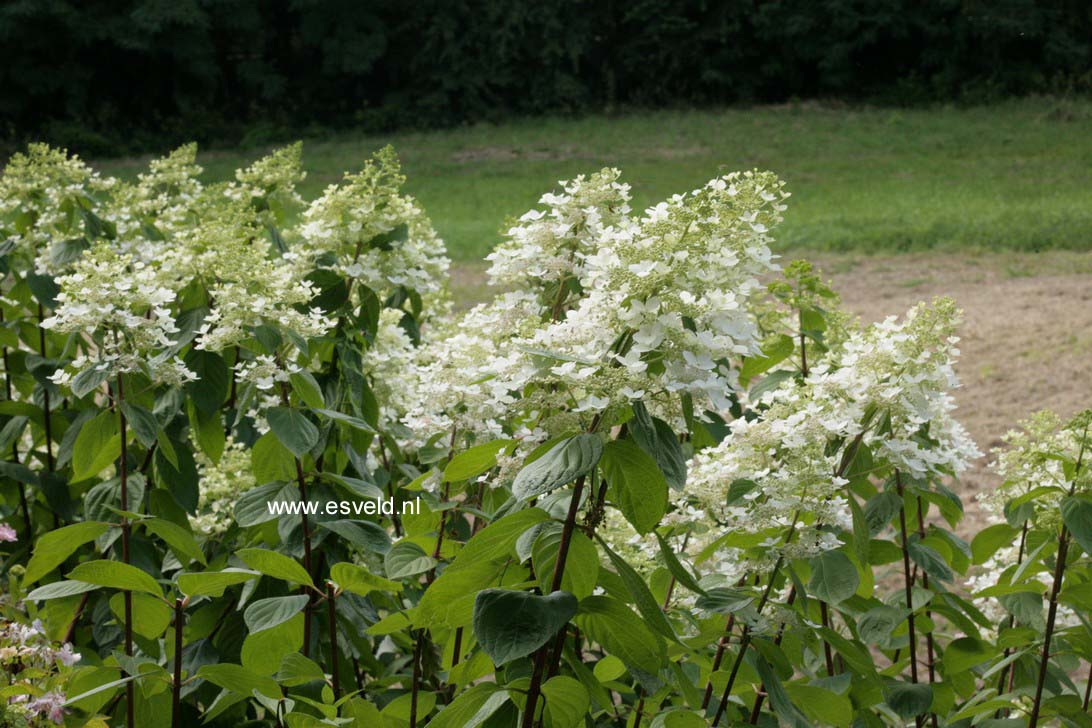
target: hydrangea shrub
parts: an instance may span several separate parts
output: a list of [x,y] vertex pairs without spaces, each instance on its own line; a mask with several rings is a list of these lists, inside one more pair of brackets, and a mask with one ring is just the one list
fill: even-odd
[[66,152],[37,145],[13,157],[0,177],[2,402],[0,712],[4,725],[498,727],[812,725],[851,726],[1088,725],[1092,636],[1092,477],[1086,464],[1091,416],[1033,415],[993,457],[1002,485],[981,503],[994,521],[967,541],[956,532],[964,511],[954,481],[981,453],[954,416],[960,310],[944,297],[867,326],[840,309],[836,292],[803,260],[782,266],[770,248],[790,194],[771,172],[732,173],[637,213],[618,169],[564,181],[508,227],[489,260],[490,300],[463,311],[447,296],[445,247],[388,148],[308,203],[296,189],[304,175],[299,144],[276,151],[221,184],[204,183],[192,144],[153,162],[132,183],[103,177]]

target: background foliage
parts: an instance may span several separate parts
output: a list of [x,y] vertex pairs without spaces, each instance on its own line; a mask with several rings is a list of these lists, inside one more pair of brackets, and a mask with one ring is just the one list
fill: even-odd
[[850,0],[755,2],[744,0],[641,0],[627,3],[578,0],[437,2],[277,0],[83,2],[16,0],[0,7],[0,36],[7,58],[0,72],[0,128],[7,137],[39,136],[89,154],[155,147],[182,139],[223,139],[283,136],[286,128],[351,125],[371,129],[437,126],[523,114],[560,113],[634,106],[703,105],[813,97],[907,103],[1087,89],[1092,48],[1092,10],[1080,0],[929,0]]

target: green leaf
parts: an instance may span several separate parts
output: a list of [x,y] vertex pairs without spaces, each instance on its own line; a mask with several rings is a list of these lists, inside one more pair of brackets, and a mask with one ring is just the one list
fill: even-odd
[[80,563],[67,576],[71,579],[114,589],[143,592],[162,598],[162,591],[156,580],[152,576],[138,568],[121,562],[104,560],[99,560]]
[[312,579],[303,566],[292,558],[271,550],[262,548],[246,548],[235,553],[249,567],[266,575],[278,579],[314,587]]
[[239,665],[228,663],[203,665],[197,672],[197,677],[201,678],[226,690],[250,697],[256,691],[270,698],[279,699],[281,695],[280,688],[272,678],[261,676]]
[[107,522],[85,521],[46,532],[37,539],[32,557],[26,567],[23,584],[33,584],[62,563],[84,544],[94,540],[106,532],[111,527]]
[[280,441],[274,433],[268,432],[256,441],[251,451],[252,467],[256,482],[263,485],[275,481],[291,481],[296,477],[294,456]]
[[27,595],[26,599],[30,601],[38,601],[70,597],[101,588],[97,585],[84,582],[69,580],[50,583],[35,589]]
[[584,686],[573,677],[559,675],[550,679],[542,685],[541,691],[545,700],[544,715],[545,728],[574,728],[584,725],[584,718],[590,707],[590,696]]
[[994,555],[1002,547],[1012,545],[1016,536],[1020,531],[1005,523],[999,523],[988,527],[976,534],[972,540],[971,547],[974,565],[981,565]]
[[647,625],[651,627],[669,640],[678,640],[676,635],[659,604],[642,578],[627,562],[610,549],[606,542],[600,539],[600,543],[606,552],[611,563]]
[[541,508],[529,508],[503,516],[487,526],[472,537],[461,549],[447,571],[457,568],[464,564],[478,561],[502,559],[511,553],[519,536],[536,524],[549,520],[549,515]]
[[77,435],[73,448],[72,462],[73,470],[72,482],[78,482],[95,476],[113,463],[120,455],[120,437],[118,433],[118,420],[112,412],[104,411],[84,424]]
[[279,669],[274,678],[280,683],[288,687],[294,687],[313,682],[325,680],[325,675],[322,668],[312,660],[297,652],[293,652],[284,656],[281,661]]
[[650,415],[643,402],[635,402],[633,406],[634,416],[630,423],[630,432],[633,439],[643,450],[654,458],[670,487],[680,490],[685,486],[686,476],[686,460],[676,434],[666,422]]
[[807,720],[791,699],[784,687],[777,673],[768,662],[764,656],[757,651],[752,651],[747,654],[752,661],[760,678],[765,686],[772,707],[779,720],[779,725],[794,728],[812,728],[812,722]]
[[346,562],[342,562],[332,565],[331,570],[331,579],[337,586],[346,591],[365,597],[374,591],[389,592],[400,592],[403,586],[398,582],[382,578],[371,573],[362,566]]
[[77,399],[82,398],[99,387],[104,382],[110,377],[110,369],[94,367],[79,372],[71,381],[70,388],[73,394]]
[[299,410],[285,407],[274,407],[266,410],[266,418],[271,430],[285,447],[298,458],[302,457],[318,443],[320,435],[318,428]]
[[275,597],[258,600],[250,604],[244,612],[244,620],[251,634],[274,628],[286,622],[304,609],[310,598],[306,595],[295,595],[291,596]]
[[[149,640],[154,640],[163,635],[170,623],[173,615],[173,610],[161,599],[142,593],[138,592],[131,595],[132,617],[132,629],[138,635]],[[119,592],[112,595],[109,601],[110,608],[120,624],[124,624],[124,594]]]
[[857,624],[857,629],[861,640],[869,644],[886,644],[896,628],[907,616],[906,610],[885,605],[872,608],[861,617]]
[[561,441],[540,457],[526,465],[517,475],[513,483],[512,490],[514,496],[522,500],[527,500],[541,495],[563,486],[591,472],[598,463],[604,449],[600,437],[590,433],[584,433]]
[[158,518],[149,518],[141,521],[141,525],[149,532],[161,538],[168,545],[184,565],[190,560],[198,561],[203,565],[207,563],[204,554],[189,530],[170,521]]
[[247,570],[229,568],[222,571],[178,574],[177,581],[179,590],[188,596],[202,596],[221,597],[226,588],[239,584],[244,583],[260,576],[260,572]]
[[137,438],[145,448],[149,448],[157,441],[159,433],[159,425],[154,415],[145,408],[131,402],[127,401],[122,403],[122,409],[128,425],[132,428]]
[[643,534],[653,529],[659,522],[666,511],[668,498],[668,484],[655,460],[630,440],[617,440],[607,444],[603,451],[600,467],[604,477],[609,482],[612,498],[627,519],[639,533]]
[[832,605],[837,604],[854,595],[860,583],[858,571],[850,559],[841,551],[828,551],[810,560],[812,573],[807,590],[820,600]]
[[686,588],[700,595],[705,594],[705,590],[701,588],[694,577],[679,560],[671,546],[659,532],[655,531],[655,535],[659,543],[662,557],[672,577],[680,584]]
[[809,718],[813,725],[827,725],[848,728],[853,721],[853,705],[849,697],[819,687],[797,683],[784,686],[786,694],[805,716]]
[[433,569],[438,563],[435,559],[425,553],[421,546],[413,542],[404,540],[393,545],[384,558],[384,565],[388,578],[395,579],[404,579]]
[[508,691],[493,683],[482,683],[473,686],[462,693],[446,706],[428,723],[427,728],[479,728],[509,700]]
[[756,595],[741,589],[720,587],[711,589],[699,596],[695,604],[699,609],[722,614],[730,614],[740,611],[756,600]]
[[475,446],[454,456],[444,469],[443,478],[445,482],[458,482],[476,477],[496,466],[498,454],[515,442],[509,439],[499,439]]
[[375,428],[365,420],[333,410],[321,408],[314,408],[315,412],[335,421],[348,425],[353,428],[371,434],[377,433]]
[[[579,599],[591,595],[598,583],[599,569],[599,556],[594,544],[579,529],[572,532],[560,589],[571,593]],[[543,593],[549,593],[551,586],[562,535],[562,529],[558,524],[550,523],[536,538],[532,548],[532,562]]]
[[629,666],[650,674],[656,674],[666,659],[666,646],[662,639],[647,627],[641,619],[619,600],[606,596],[591,596],[581,601],[574,621],[588,636],[591,640],[600,644],[607,652],[620,658]]
[[745,384],[754,377],[767,371],[783,361],[793,354],[795,347],[793,339],[785,334],[781,334],[771,342],[763,345],[763,354],[746,358],[740,371],[740,381]]
[[501,589],[485,589],[477,594],[474,604],[473,619],[474,634],[484,650],[497,666],[530,654],[550,640],[566,625],[576,612],[579,601],[570,594],[561,590],[545,597],[526,592]]
[[184,360],[188,369],[197,375],[197,380],[189,382],[185,385],[186,394],[194,403],[202,414],[209,415],[218,410],[228,394],[230,383],[230,374],[227,365],[218,353],[194,348],[187,353]]
[[306,371],[301,371],[290,374],[290,381],[293,390],[299,397],[302,402],[307,406],[314,409],[323,409],[325,406],[325,401],[321,388],[311,373]]
[[1082,497],[1067,497],[1061,501],[1061,510],[1063,521],[1066,527],[1086,554],[1092,555],[1092,502]]
[[378,524],[370,521],[360,520],[343,519],[334,521],[329,521],[318,523],[321,527],[334,533],[354,545],[375,553],[384,554],[391,549],[391,540],[387,531]]
[[945,649],[940,663],[946,677],[954,675],[993,659],[998,653],[990,644],[980,639],[969,637],[964,637],[953,640]]
[[941,581],[951,582],[953,578],[953,573],[943,557],[934,549],[912,538],[907,545],[907,549],[912,560],[917,564],[931,577]]
[[893,681],[884,688],[884,699],[888,706],[901,718],[908,719],[925,714],[930,708],[933,698],[933,692],[931,686],[927,684],[916,684],[897,681]]

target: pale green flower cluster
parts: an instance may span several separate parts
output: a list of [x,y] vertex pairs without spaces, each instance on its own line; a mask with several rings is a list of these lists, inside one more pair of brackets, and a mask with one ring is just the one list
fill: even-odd
[[69,156],[65,150],[55,149],[43,144],[30,144],[26,152],[13,154],[0,177],[0,229],[14,245],[18,255],[28,261],[33,260],[39,273],[54,272],[57,268],[50,254],[55,243],[77,238],[92,242],[100,237],[93,214],[102,212],[102,201],[118,184],[111,178],[103,178],[76,156]]
[[1003,482],[995,491],[980,494],[979,501],[997,517],[1001,517],[1006,502],[1035,492],[1039,493],[1029,503],[1034,506],[1033,519],[1038,526],[1056,527],[1060,523],[1059,502],[1071,493],[1092,491],[1092,468],[1088,467],[1092,446],[1089,424],[1092,419],[1092,410],[1087,410],[1066,421],[1051,411],[1043,409],[1021,423],[1021,429],[1008,432],[1003,438],[1006,447],[993,449],[994,459],[990,466]]
[[293,214],[304,207],[305,203],[296,187],[305,180],[306,174],[302,167],[302,143],[298,142],[277,150],[244,169],[236,170],[236,182],[229,187],[227,194],[231,197],[246,202],[254,208],[263,223],[268,226],[283,226]]
[[297,232],[302,239],[304,254],[299,258],[306,270],[317,264],[326,265],[373,289],[382,299],[394,289],[403,288],[425,295],[439,291],[449,263],[444,246],[427,216],[413,197],[400,193],[405,180],[393,148],[386,147],[375,154],[358,173],[346,174],[342,184],[329,185],[321,197],[315,200],[303,214],[303,221]]
[[225,533],[234,522],[233,509],[237,498],[257,485],[253,473],[250,450],[229,435],[219,460],[215,462],[203,452],[195,448],[195,458],[198,470],[200,495],[196,516],[189,518],[194,530],[209,536],[215,536]]

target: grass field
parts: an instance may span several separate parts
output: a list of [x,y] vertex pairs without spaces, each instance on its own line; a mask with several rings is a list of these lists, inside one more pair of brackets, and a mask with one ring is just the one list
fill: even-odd
[[[504,125],[480,125],[445,131],[374,136],[347,135],[305,142],[306,194],[316,193],[383,144],[393,143],[404,161],[409,190],[422,201],[458,262],[480,259],[497,241],[505,218],[525,211],[558,180],[608,165],[620,167],[634,189],[635,207],[640,208],[727,171],[755,167],[773,170],[784,178],[793,194],[785,223],[776,235],[783,248],[872,252],[927,249],[1092,249],[1092,102],[1030,98],[989,107],[908,110],[835,108],[811,104],[716,111],[665,111],[606,118],[528,120]],[[209,179],[221,179],[266,150],[259,148],[237,151],[211,150],[200,155]],[[146,158],[100,161],[103,170],[128,177],[141,170]]]

